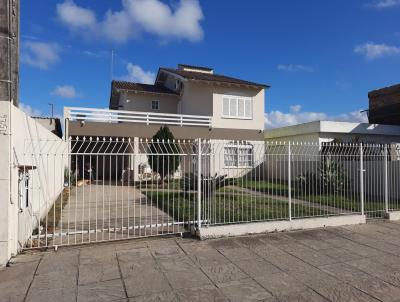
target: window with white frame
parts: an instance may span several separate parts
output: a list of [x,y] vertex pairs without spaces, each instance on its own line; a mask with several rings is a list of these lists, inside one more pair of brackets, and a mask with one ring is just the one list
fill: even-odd
[[160,106],[159,108],[159,101],[157,100],[153,100],[151,104],[151,109],[154,110],[159,110]]
[[231,142],[224,147],[224,167],[253,167],[253,146],[246,142]]
[[238,96],[234,96],[224,95],[223,98],[223,117],[232,118],[247,119],[251,119],[253,115],[252,108],[252,98],[248,97]]

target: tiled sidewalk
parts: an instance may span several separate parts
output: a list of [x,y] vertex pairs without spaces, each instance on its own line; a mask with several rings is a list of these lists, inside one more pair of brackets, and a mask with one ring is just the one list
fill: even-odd
[[159,238],[72,248],[63,248],[55,252],[26,253],[15,258],[10,267],[0,270],[0,301],[208,301],[400,301],[400,223],[381,222],[357,226],[242,237],[205,241],[176,238],[163,239]]

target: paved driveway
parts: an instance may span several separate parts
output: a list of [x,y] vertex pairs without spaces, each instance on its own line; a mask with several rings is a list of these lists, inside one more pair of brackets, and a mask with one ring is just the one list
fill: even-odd
[[182,301],[355,301],[400,301],[400,223],[386,223],[382,222],[357,226],[252,236],[204,241],[180,238],[136,240],[128,242],[59,249],[58,252],[42,252],[19,255],[9,267],[0,271],[0,301]]

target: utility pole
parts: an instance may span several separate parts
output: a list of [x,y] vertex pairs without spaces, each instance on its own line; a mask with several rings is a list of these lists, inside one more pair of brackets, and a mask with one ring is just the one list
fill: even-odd
[[55,117],[54,116],[54,104],[52,103],[48,103],[48,104],[51,108],[51,118]]

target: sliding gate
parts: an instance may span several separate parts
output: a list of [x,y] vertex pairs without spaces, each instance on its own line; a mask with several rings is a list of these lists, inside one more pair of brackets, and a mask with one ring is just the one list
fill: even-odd
[[21,201],[20,229],[20,242],[25,238],[25,248],[30,248],[69,245],[181,233],[188,231],[196,224],[198,199],[196,177],[198,171],[196,157],[198,153],[197,141],[156,141],[121,138],[72,138],[65,141],[29,141],[25,143],[24,164],[20,174]]

